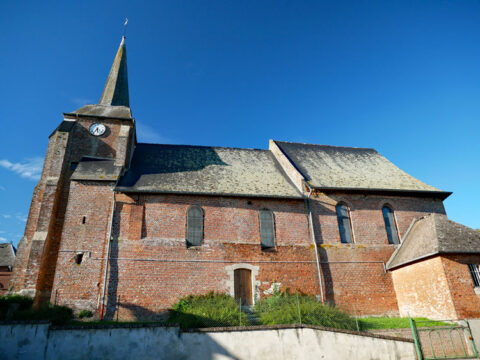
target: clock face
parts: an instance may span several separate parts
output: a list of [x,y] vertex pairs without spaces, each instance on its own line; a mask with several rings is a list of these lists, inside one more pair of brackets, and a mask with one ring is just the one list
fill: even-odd
[[106,130],[106,129],[105,125],[96,123],[91,125],[89,130],[92,135],[96,136],[100,136],[104,134]]

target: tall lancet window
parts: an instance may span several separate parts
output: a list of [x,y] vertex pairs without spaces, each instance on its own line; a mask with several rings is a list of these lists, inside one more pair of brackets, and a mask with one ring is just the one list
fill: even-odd
[[340,203],[336,205],[336,209],[338,222],[341,241],[343,243],[353,243],[353,238],[350,217],[350,212],[348,207],[344,203]]
[[188,209],[187,216],[187,233],[186,235],[187,247],[194,246],[198,246],[202,245],[203,241],[204,230],[204,213],[202,208],[198,206],[192,206]]
[[384,205],[382,209],[387,235],[389,244],[398,244],[400,243],[393,211],[388,205]]
[[260,231],[261,239],[261,245],[262,249],[268,249],[275,248],[275,232],[274,217],[273,212],[267,209],[264,209],[259,212]]

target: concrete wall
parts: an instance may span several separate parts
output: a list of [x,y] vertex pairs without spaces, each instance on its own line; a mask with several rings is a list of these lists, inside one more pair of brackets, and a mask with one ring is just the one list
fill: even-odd
[[90,359],[108,359],[112,360],[129,358],[142,359],[246,359],[310,359],[314,358],[331,359],[416,359],[414,346],[412,342],[386,337],[377,337],[346,331],[331,331],[327,329],[314,327],[269,327],[226,329],[211,329],[207,331],[181,332],[178,328],[145,326],[130,328],[62,329],[49,329],[49,324],[27,325],[0,325],[0,358],[5,360],[14,359],[31,359],[40,360],[69,359],[73,360]]
[[415,263],[391,271],[401,317],[426,317],[432,319],[457,319],[457,314],[441,258],[439,256]]

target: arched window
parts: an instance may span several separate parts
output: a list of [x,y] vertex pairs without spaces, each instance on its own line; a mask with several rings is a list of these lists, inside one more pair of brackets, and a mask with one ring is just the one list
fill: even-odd
[[347,206],[343,203],[336,204],[336,209],[338,222],[341,241],[343,243],[353,243],[353,239],[350,218],[350,212]]
[[203,241],[204,212],[202,208],[198,206],[192,206],[188,209],[187,216],[187,233],[186,235],[187,247],[192,246],[198,246],[202,245]]
[[275,246],[275,234],[274,219],[273,212],[266,209],[264,209],[259,212],[260,231],[261,239],[261,245],[263,249],[274,248]]
[[394,213],[392,209],[387,205],[385,205],[382,209],[387,235],[389,244],[398,244],[400,243],[394,217]]

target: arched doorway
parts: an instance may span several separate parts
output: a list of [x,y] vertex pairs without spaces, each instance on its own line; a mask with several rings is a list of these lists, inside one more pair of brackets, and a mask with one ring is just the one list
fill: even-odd
[[252,289],[251,270],[243,268],[239,268],[234,270],[234,296],[237,301],[241,301],[242,305],[253,305]]

